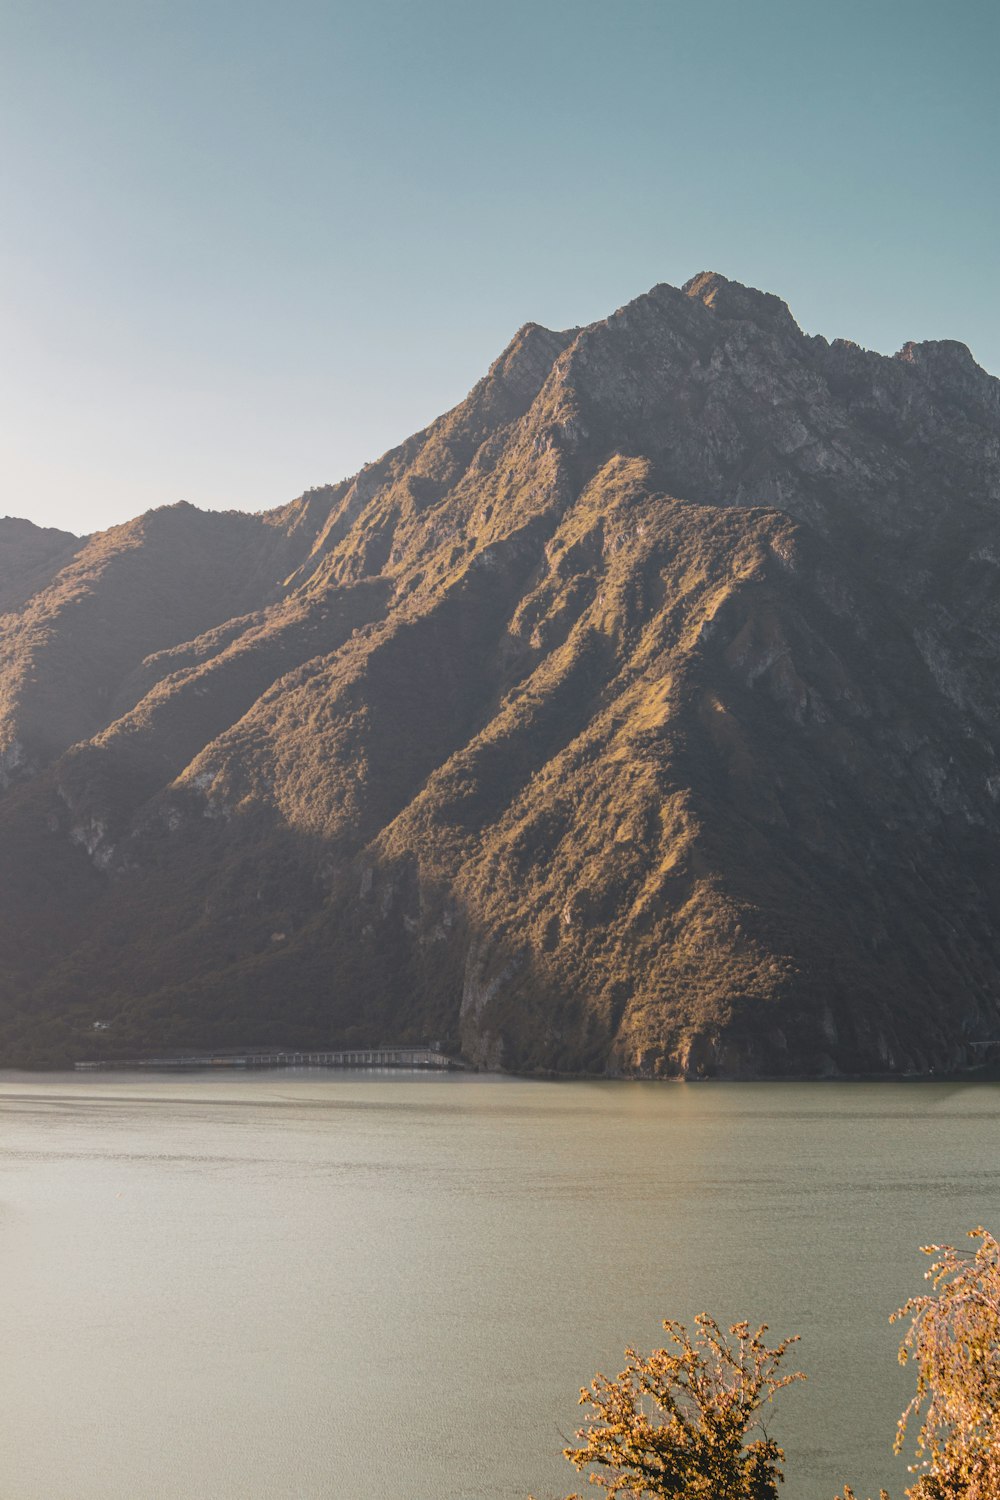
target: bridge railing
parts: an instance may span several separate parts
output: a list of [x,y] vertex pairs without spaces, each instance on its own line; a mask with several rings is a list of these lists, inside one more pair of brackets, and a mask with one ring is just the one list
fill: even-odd
[[277,1068],[301,1066],[336,1068],[380,1068],[456,1070],[466,1067],[461,1060],[450,1057],[434,1046],[420,1047],[380,1047],[376,1048],[249,1050],[244,1052],[187,1054],[138,1059],[113,1059],[77,1062],[74,1069],[82,1071],[120,1069],[173,1070],[203,1068]]

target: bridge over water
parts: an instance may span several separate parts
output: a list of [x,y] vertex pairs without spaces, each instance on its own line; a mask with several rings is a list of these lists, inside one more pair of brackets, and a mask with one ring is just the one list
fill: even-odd
[[113,1070],[264,1069],[300,1067],[433,1070],[452,1070],[465,1068],[465,1064],[445,1054],[435,1046],[418,1047],[387,1047],[332,1050],[296,1050],[228,1052],[174,1055],[139,1059],[76,1062],[75,1069],[80,1071]]

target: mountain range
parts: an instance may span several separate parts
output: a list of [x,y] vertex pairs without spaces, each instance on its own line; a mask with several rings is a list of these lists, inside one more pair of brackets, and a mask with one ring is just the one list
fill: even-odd
[[599,323],[558,332],[526,324],[463,403],[351,478],[259,515],[168,506],[89,538],[0,520],[0,1065],[39,1065],[201,1048],[436,1042],[473,1065],[529,1072],[739,1077],[925,1073],[973,1067],[1000,1036],[1000,386],[958,342],[909,343],[893,357],[803,333],[781,299],[705,272],[678,289],[661,284]]

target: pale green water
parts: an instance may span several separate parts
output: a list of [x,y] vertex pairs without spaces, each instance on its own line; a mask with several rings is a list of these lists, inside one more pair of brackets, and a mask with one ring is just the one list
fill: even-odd
[[553,1085],[492,1078],[283,1073],[242,1076],[0,1075],[0,1497],[4,1500],[315,1500],[498,1500],[562,1494],[585,1483],[557,1455],[577,1421],[576,1390],[598,1368],[616,1372],[625,1342],[652,1347],[665,1315],[688,1320],[698,1309],[768,1321],[775,1336],[795,1331],[810,1383],[784,1392],[769,1428],[788,1448],[787,1500],[830,1500],[845,1479],[865,1495],[884,1482],[899,1496],[906,1476],[890,1455],[891,1433],[910,1381],[896,1366],[888,1313],[923,1282],[918,1243],[958,1237],[973,1224],[1000,1225],[1000,1085]]

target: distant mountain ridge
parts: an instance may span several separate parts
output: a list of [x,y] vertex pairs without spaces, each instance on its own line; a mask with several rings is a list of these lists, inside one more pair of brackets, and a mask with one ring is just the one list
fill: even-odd
[[1000,1034],[1000,807],[1000,385],[956,342],[909,344],[892,358],[802,333],[781,299],[706,272],[679,289],[660,285],[601,322],[559,333],[527,323],[463,403],[352,478],[259,516],[172,506],[83,541],[8,519],[0,534],[0,1065],[165,1048],[441,1041],[478,1065],[663,1077],[919,1072],[971,1066]]

